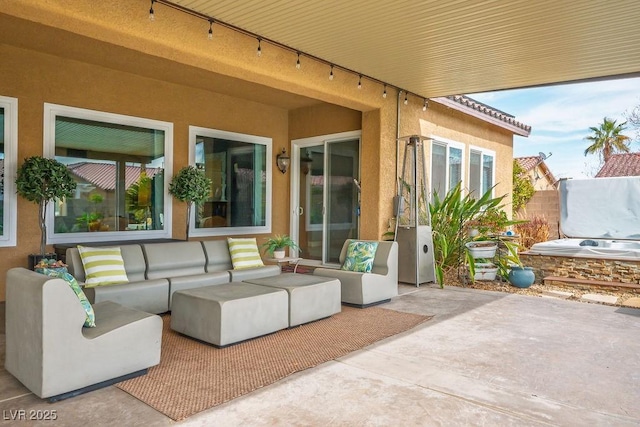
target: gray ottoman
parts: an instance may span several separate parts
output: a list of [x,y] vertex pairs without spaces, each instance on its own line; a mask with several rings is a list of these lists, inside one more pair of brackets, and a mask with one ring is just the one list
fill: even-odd
[[197,339],[222,347],[287,328],[288,324],[288,296],[284,290],[240,282],[229,283],[179,291],[174,293],[172,302],[171,329]]
[[291,327],[330,316],[341,311],[341,285],[339,280],[325,277],[303,274],[285,273],[276,276],[245,280],[244,282],[272,288],[285,289],[289,295],[289,326]]

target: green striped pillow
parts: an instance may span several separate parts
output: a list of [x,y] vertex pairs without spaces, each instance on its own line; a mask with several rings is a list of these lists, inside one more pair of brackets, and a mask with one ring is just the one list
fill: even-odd
[[124,262],[119,247],[86,247],[78,245],[78,249],[85,272],[85,287],[92,287],[124,283],[129,283],[124,266]]
[[256,238],[228,238],[228,245],[233,267],[236,270],[250,268],[260,267],[264,266],[257,245]]

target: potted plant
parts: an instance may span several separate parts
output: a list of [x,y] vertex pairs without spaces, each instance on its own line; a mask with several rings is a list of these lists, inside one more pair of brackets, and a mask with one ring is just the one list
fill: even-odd
[[186,240],[189,240],[189,234],[191,211],[193,203],[200,204],[210,197],[212,181],[206,177],[203,171],[193,166],[186,166],[179,171],[172,179],[169,186],[169,193],[174,196],[177,200],[182,201],[187,203],[186,229]]
[[287,235],[276,235],[268,239],[262,246],[267,254],[277,259],[281,259],[285,257],[285,249],[290,248],[300,250],[299,246]]
[[39,156],[33,156],[26,159],[18,169],[15,182],[17,194],[29,201],[39,205],[39,227],[41,231],[40,255],[29,255],[29,267],[32,269],[39,259],[55,257],[55,254],[46,254],[46,213],[48,202],[73,196],[76,187],[76,183],[69,169],[63,164],[54,159],[46,158]]

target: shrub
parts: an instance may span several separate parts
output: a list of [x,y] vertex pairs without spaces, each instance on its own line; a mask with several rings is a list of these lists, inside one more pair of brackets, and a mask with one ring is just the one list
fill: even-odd
[[516,234],[520,236],[520,246],[521,250],[529,250],[533,244],[546,241],[549,239],[549,224],[547,220],[544,216],[534,216],[533,218],[526,222],[521,223],[514,226]]

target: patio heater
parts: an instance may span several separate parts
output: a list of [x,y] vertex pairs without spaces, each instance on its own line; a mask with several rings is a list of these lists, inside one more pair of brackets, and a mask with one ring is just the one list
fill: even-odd
[[430,214],[428,204],[428,186],[426,175],[424,148],[423,142],[431,139],[415,135],[398,138],[398,151],[402,147],[404,152],[402,169],[398,181],[398,194],[395,200],[394,206],[396,217],[395,238],[398,243],[399,255],[398,269],[400,282],[415,284],[419,287],[421,283],[435,282],[435,267],[433,247],[432,229],[430,223]]

